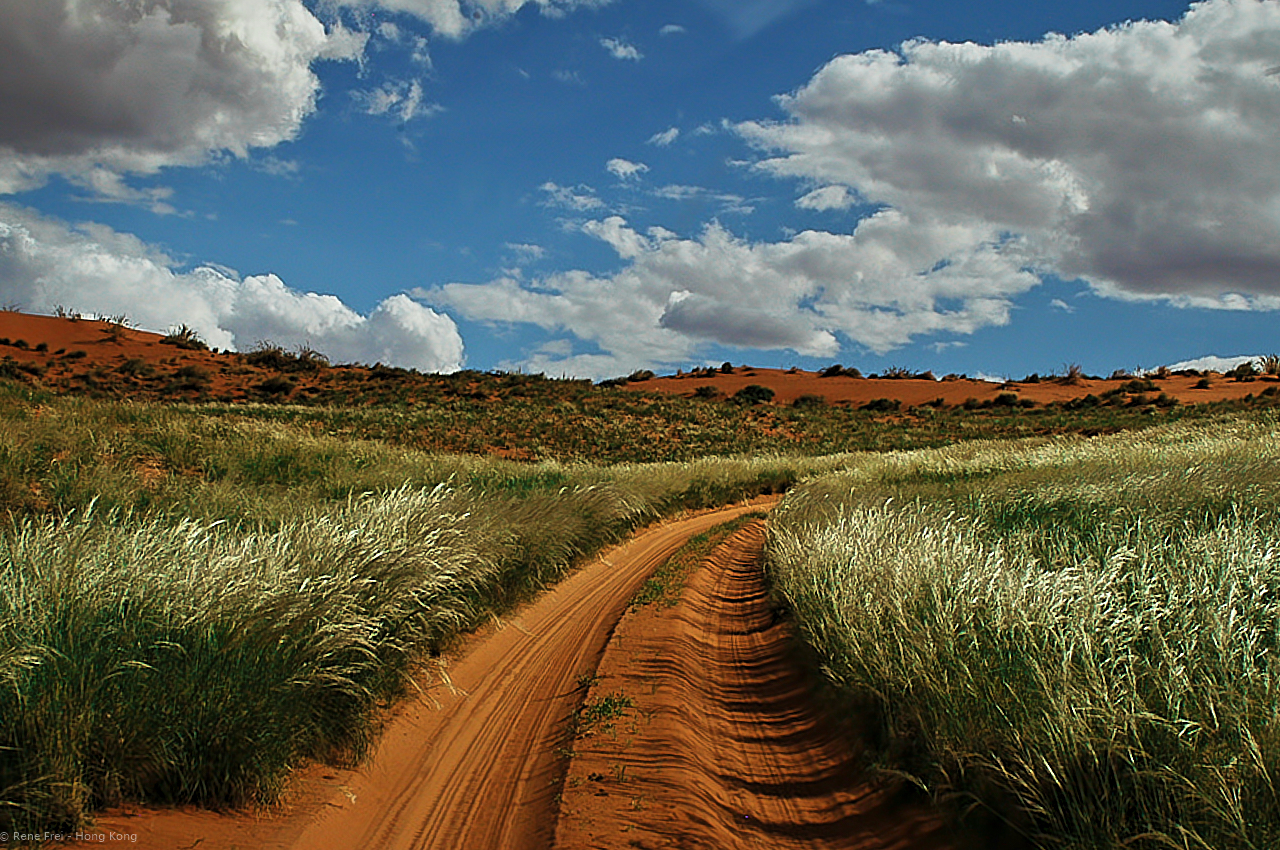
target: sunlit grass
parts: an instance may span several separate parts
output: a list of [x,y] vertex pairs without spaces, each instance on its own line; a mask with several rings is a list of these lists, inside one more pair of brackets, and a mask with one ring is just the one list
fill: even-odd
[[203,420],[157,407],[84,405],[82,418],[67,417],[74,405],[33,412],[4,445],[11,494],[44,502],[12,511],[0,550],[0,828],[30,831],[77,827],[101,805],[132,799],[226,805],[275,799],[291,769],[308,760],[355,761],[367,750],[381,711],[406,688],[416,664],[463,632],[532,596],[589,555],[645,522],[686,509],[722,504],[764,492],[780,492],[809,470],[829,470],[840,462],[770,458],[603,467],[586,464],[521,464],[479,457],[439,456],[373,441],[346,440],[277,422]]
[[867,458],[852,472],[834,475],[799,489],[777,513],[769,545],[770,574],[821,655],[832,679],[880,718],[882,766],[910,774],[939,794],[977,800],[1047,847],[1170,847],[1263,848],[1280,844],[1280,556],[1275,543],[1280,526],[1280,427],[1266,419],[1225,421],[1210,427],[1177,426],[1095,440],[1063,440],[1018,446],[990,444]]

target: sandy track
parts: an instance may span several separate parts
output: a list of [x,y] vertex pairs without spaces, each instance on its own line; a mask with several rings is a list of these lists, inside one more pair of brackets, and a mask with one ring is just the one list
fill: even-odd
[[672,609],[646,608],[624,617],[607,649],[589,700],[626,694],[636,702],[629,715],[575,742],[576,753],[566,779],[556,850],[605,850],[609,848],[859,848],[948,848],[939,818],[869,783],[857,767],[856,731],[817,710],[806,662],[769,604],[759,563],[764,537],[763,523],[753,523],[731,538],[691,577],[681,602]]
[[709,512],[663,524],[642,532],[575,574],[519,612],[501,628],[476,638],[448,670],[454,691],[438,688],[402,709],[387,728],[370,763],[358,771],[311,770],[301,783],[297,800],[282,813],[264,816],[145,810],[100,818],[100,830],[138,836],[134,847],[273,848],[312,850],[339,848],[522,850],[551,845],[565,759],[556,750],[564,744],[564,728],[584,696],[578,679],[594,671],[616,622],[643,580],[691,536],[762,505],[758,503]]

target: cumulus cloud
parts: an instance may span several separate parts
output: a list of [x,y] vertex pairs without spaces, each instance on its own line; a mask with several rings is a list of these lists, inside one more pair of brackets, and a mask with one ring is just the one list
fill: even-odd
[[139,0],[126,4],[110,0],[46,0],[0,4],[0,192],[9,193],[38,186],[53,172],[112,183],[104,174],[153,173],[167,166],[196,164],[221,151],[244,157],[253,148],[270,147],[295,136],[305,118],[314,110],[320,84],[311,67],[316,60],[356,57],[363,48],[365,37],[336,25],[328,29],[298,0]]
[[[612,245],[622,265],[611,275],[574,271],[525,282],[509,278],[482,285],[457,283],[417,293],[431,303],[480,321],[532,323],[591,342],[604,353],[565,362],[605,374],[644,364],[679,363],[710,343],[832,356],[849,340],[881,354],[924,335],[963,335],[1009,322],[1014,300],[1050,274],[1084,279],[1102,296],[1217,309],[1280,309],[1280,74],[1269,74],[1280,62],[1280,4],[1271,0],[1206,0],[1175,22],[1135,22],[1080,35],[990,46],[910,41],[897,53],[873,51],[833,59],[802,88],[779,99],[786,120],[744,122],[730,128],[766,153],[757,169],[810,187],[796,204],[812,210],[877,209],[844,232],[803,231],[780,241],[749,241],[714,222],[693,239],[654,229],[643,233],[616,215],[584,224],[583,231]],[[676,185],[651,190],[654,196],[681,202],[713,198],[713,190]]]
[[1039,278],[1026,270],[1025,244],[992,232],[983,240],[963,225],[904,221],[900,212],[887,210],[863,220],[851,235],[806,231],[779,243],[753,243],[735,236],[719,224],[708,225],[696,239],[683,239],[658,227],[641,234],[617,215],[586,223],[582,230],[610,245],[626,265],[607,277],[574,270],[526,283],[509,277],[486,284],[455,283],[414,292],[417,297],[476,321],[530,323],[556,333],[566,331],[598,345],[605,354],[553,363],[544,352],[536,368],[601,377],[641,366],[685,362],[707,343],[767,349],[790,349],[805,355],[828,357],[840,351],[842,335],[882,353],[919,335],[940,332],[967,333],[981,327],[1008,322],[1011,297],[1035,286]]
[[683,34],[687,31],[684,26],[676,24],[666,24],[660,28],[659,33],[664,36]]
[[139,326],[160,330],[184,323],[196,329],[213,347],[245,348],[265,339],[287,346],[308,344],[339,362],[381,362],[432,371],[454,371],[462,365],[463,345],[454,321],[400,294],[385,299],[367,315],[359,314],[333,296],[297,291],[272,274],[241,278],[230,270],[209,266],[183,271],[174,259],[135,237],[95,224],[72,226],[13,205],[0,204],[0,299],[33,311],[51,312],[56,305],[109,315],[124,314]]
[[582,185],[571,187],[561,186],[548,180],[538,188],[546,195],[543,203],[548,206],[554,206],[581,212],[604,208],[604,203],[590,186]]
[[619,39],[611,38],[601,38],[599,43],[609,52],[612,57],[619,60],[638,61],[644,57],[633,45]]
[[998,233],[1016,233],[1036,271],[1087,280],[1101,295],[1219,309],[1277,309],[1280,305],[1280,102],[1280,78],[1266,73],[1280,61],[1280,4],[1271,0],[1211,0],[1196,4],[1177,22],[1136,22],[1072,37],[1051,35],[1036,43],[1010,42],[989,46],[916,41],[902,45],[901,54],[879,51],[837,57],[796,92],[779,99],[788,121],[740,123],[737,132],[771,154],[758,167],[774,175],[852,189],[861,199],[899,211],[904,222],[928,221],[969,229],[979,241]]
[[650,170],[646,164],[634,162],[621,158],[613,158],[608,161],[606,165],[606,169],[620,179],[625,180],[636,176]]

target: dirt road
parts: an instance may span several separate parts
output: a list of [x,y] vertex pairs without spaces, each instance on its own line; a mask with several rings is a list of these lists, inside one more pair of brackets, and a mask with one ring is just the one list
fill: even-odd
[[644,578],[692,536],[761,505],[736,506],[664,523],[641,533],[574,574],[487,635],[477,636],[447,670],[454,690],[435,688],[400,711],[387,728],[371,761],[358,771],[312,770],[302,778],[296,800],[281,812],[263,815],[222,815],[207,812],[143,810],[101,818],[99,831],[137,836],[131,846],[147,848],[291,848],[295,850],[330,850],[334,848],[522,850],[551,846],[565,760],[558,752],[566,725],[585,693],[578,683],[593,674],[615,624]]
[[843,719],[823,714],[813,692],[814,677],[785,623],[770,607],[759,561],[764,542],[764,523],[756,522],[731,537],[690,579],[681,600],[674,608],[649,607],[625,615],[603,657],[588,703],[628,707],[574,742],[575,756],[565,781],[555,850],[608,850],[612,848],[681,848],[685,850],[891,850],[950,847],[940,819],[920,804],[908,803],[869,781],[858,765],[859,731]]

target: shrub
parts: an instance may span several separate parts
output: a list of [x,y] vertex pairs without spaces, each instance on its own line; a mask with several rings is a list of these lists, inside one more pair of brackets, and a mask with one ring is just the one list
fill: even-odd
[[898,411],[901,407],[901,403],[899,399],[879,398],[868,401],[859,409],[870,412],[891,412]]
[[1253,379],[1258,375],[1258,371],[1252,361],[1244,361],[1226,373],[1226,376],[1236,381],[1249,381]]
[[1132,379],[1119,388],[1126,393],[1140,393],[1154,391],[1156,388],[1155,383],[1148,379],[1143,378],[1139,379]]
[[161,343],[187,350],[207,350],[208,347],[196,330],[183,324],[171,329],[161,340]]
[[296,388],[296,383],[291,379],[282,375],[277,375],[266,380],[257,385],[258,389],[267,394],[275,396],[287,394]]
[[269,342],[260,342],[254,349],[244,355],[245,361],[251,365],[286,373],[307,372],[317,372],[330,365],[327,357],[311,348],[303,347],[294,352],[287,351],[280,346]]
[[773,399],[775,394],[773,390],[763,386],[753,384],[742,388],[733,397],[736,402],[752,405],[769,402]]
[[627,381],[632,383],[649,381],[655,377],[655,373],[653,371],[646,369],[639,370],[636,370],[627,377]]

